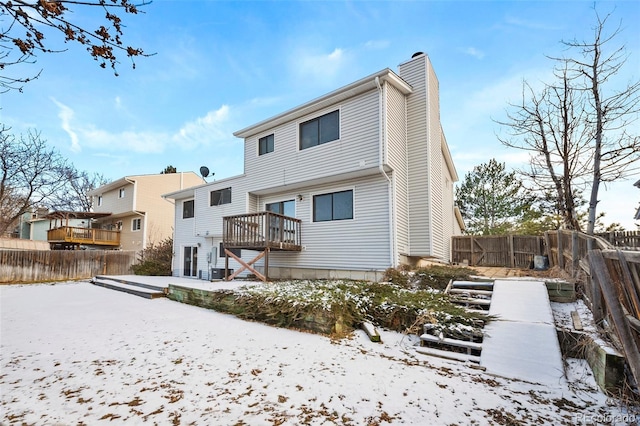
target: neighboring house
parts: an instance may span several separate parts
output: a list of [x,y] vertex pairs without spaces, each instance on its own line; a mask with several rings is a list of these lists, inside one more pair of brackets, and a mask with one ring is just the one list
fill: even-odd
[[174,220],[174,204],[161,196],[166,193],[201,184],[205,181],[194,172],[179,172],[163,174],[127,176],[96,189],[88,193],[92,198],[92,205],[94,213],[108,213],[109,215],[96,220],[92,227],[113,231],[120,231],[120,250],[141,250],[145,248],[151,243],[155,243],[172,236]]
[[[238,131],[234,135],[244,139],[244,174],[167,194],[167,198],[175,200],[174,275],[207,278],[216,277],[215,268],[224,268],[226,257],[222,243],[257,271],[268,271],[268,278],[334,278],[379,279],[385,269],[403,264],[416,264],[423,259],[449,262],[451,236],[459,234],[463,225],[454,205],[454,183],[458,178],[440,122],[438,82],[428,56],[419,53],[400,65],[398,73],[385,69],[276,116]],[[231,257],[230,268],[236,269],[242,265]]]
[[49,228],[49,220],[44,217],[48,214],[48,209],[44,208],[32,208],[31,210],[22,214],[19,220],[18,227],[18,238],[39,241],[46,241],[47,237],[47,231]]

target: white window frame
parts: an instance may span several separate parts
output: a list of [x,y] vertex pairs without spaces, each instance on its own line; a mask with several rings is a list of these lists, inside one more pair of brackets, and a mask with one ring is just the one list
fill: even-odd
[[[182,219],[191,219],[195,218],[195,201],[194,199],[191,199],[187,200],[183,200],[182,205]],[[192,211],[192,215],[188,217],[185,217],[185,203],[187,203],[188,202],[192,202],[193,204]]]
[[[318,191],[316,191],[310,194],[310,202],[311,204],[309,221],[314,224],[345,222],[352,221],[356,220],[356,190],[355,185],[351,187],[342,187]],[[346,191],[352,191],[353,200],[352,198],[353,216],[351,219],[343,219],[323,221],[314,221],[315,201],[315,196],[322,195],[332,194]]]
[[[142,219],[140,218],[134,218],[133,220],[132,218],[132,223],[131,228],[132,232],[137,232],[141,230]],[[136,222],[138,223],[138,227],[135,226]]]
[[[296,143],[297,151],[300,152],[306,151],[321,146],[329,145],[333,143],[339,142],[342,140],[343,134],[342,128],[343,116],[342,105],[337,107],[329,108],[310,116],[305,117],[301,119],[296,122]],[[303,149],[302,150],[300,136],[301,138],[300,129],[301,124],[317,119],[325,115],[327,115],[338,110],[339,119],[338,117],[338,131],[339,135],[338,139],[312,146]]]
[[120,188],[118,194],[118,198],[122,199],[123,198],[125,197],[125,188]]
[[[266,134],[257,138],[257,152],[259,157],[266,155],[275,151],[275,134],[276,133],[273,132]],[[260,141],[265,138],[269,137],[270,136],[274,137],[273,138],[273,150],[269,151],[267,151],[261,154],[260,151]]]

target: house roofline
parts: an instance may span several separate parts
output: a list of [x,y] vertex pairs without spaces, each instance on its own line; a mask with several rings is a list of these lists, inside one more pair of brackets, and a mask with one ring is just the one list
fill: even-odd
[[[171,175],[172,173],[165,174],[161,173],[157,173],[155,174],[146,174],[125,176],[121,178],[92,190],[87,192],[87,195],[91,196],[95,195],[99,195],[119,187],[123,185],[130,184],[135,184],[137,179],[143,177],[156,176]],[[191,175],[198,176],[195,172],[191,171],[185,172],[177,172],[174,174]]]
[[187,198],[195,196],[195,191],[198,189],[209,186],[216,186],[220,184],[224,184],[228,182],[242,178],[246,176],[245,174],[241,174],[206,183],[199,185],[186,188],[168,193],[162,195],[162,198],[168,199],[167,198],[175,200]]
[[441,149],[443,153],[444,158],[451,175],[453,182],[457,182],[459,179],[451,154],[444,132],[441,125],[441,136],[442,134],[441,143]]
[[376,77],[383,81],[387,81],[406,95],[412,92],[412,87],[390,69],[386,68],[350,84],[277,115],[240,130],[233,133],[235,137],[246,138],[274,127],[296,119],[319,110],[346,99],[377,88],[375,81]]

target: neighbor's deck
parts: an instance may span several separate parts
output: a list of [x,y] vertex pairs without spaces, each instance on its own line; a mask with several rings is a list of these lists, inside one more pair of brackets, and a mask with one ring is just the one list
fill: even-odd
[[120,245],[120,231],[66,226],[56,228],[47,230],[47,241],[51,244],[65,244],[78,246],[81,245],[91,245],[117,247]]

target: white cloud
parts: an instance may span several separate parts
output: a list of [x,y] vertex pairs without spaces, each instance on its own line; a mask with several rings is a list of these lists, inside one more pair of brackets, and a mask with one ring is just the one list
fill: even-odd
[[227,128],[230,114],[230,106],[224,105],[216,110],[210,111],[205,115],[185,123],[174,132],[164,132],[148,130],[140,131],[133,130],[115,131],[99,128],[92,124],[80,124],[75,121],[73,109],[57,101],[53,100],[59,108],[59,117],[61,121],[61,126],[71,139],[71,150],[78,153],[82,148],[93,151],[92,155],[106,155],[111,152],[126,153],[142,153],[155,154],[164,152],[170,145],[189,150],[202,146],[207,146],[214,142],[223,142],[227,140],[235,140],[231,130]]
[[390,42],[387,40],[368,40],[364,45],[365,48],[369,50],[380,50],[388,48],[390,46]]
[[72,130],[71,123],[74,117],[74,111],[69,107],[59,102],[55,99],[51,98],[54,103],[59,107],[59,111],[58,116],[61,121],[61,127],[69,136],[71,140],[71,144],[70,148],[72,152],[80,152],[82,149],[76,132]]
[[463,52],[468,55],[469,55],[478,59],[483,59],[485,55],[485,53],[473,47],[469,47],[465,49],[464,48]]
[[294,73],[303,79],[307,80],[312,79],[317,85],[324,85],[332,82],[344,67],[348,59],[346,51],[340,48],[335,48],[332,52],[319,54],[315,53],[311,53],[304,51],[298,51],[291,59]]
[[524,29],[540,30],[549,31],[561,29],[560,27],[556,26],[549,25],[549,21],[533,21],[513,16],[506,16],[505,19],[505,23],[512,26],[526,28]]
[[172,136],[172,141],[179,144],[184,147],[193,148],[197,146],[208,145],[212,142],[230,139],[232,132],[224,127],[229,121],[229,107],[223,104],[218,110],[210,111],[203,117],[199,117],[195,120],[187,123],[182,126],[177,133]]

